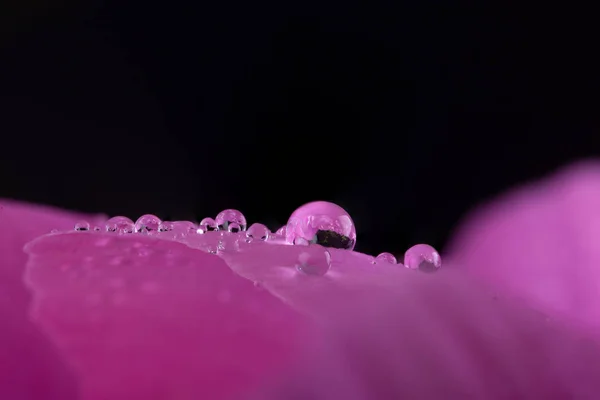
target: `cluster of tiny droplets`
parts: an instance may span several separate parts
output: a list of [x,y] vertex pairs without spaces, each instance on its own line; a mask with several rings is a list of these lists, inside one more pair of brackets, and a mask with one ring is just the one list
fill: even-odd
[[[296,268],[305,274],[321,276],[327,273],[331,265],[331,253],[327,248],[353,250],[356,243],[356,232],[354,224],[350,216],[344,209],[333,203],[320,201],[306,204],[294,211],[286,224],[273,233],[264,224],[254,223],[247,229],[246,217],[240,211],[233,209],[227,209],[221,212],[214,218],[205,218],[197,224],[189,221],[164,221],[152,214],[143,215],[134,222],[129,218],[121,216],[110,218],[102,228],[97,226],[92,227],[87,221],[81,221],[76,224],[74,229],[79,232],[98,231],[120,234],[143,234],[150,235],[159,234],[174,239],[196,234],[205,234],[212,232],[237,235],[247,243],[269,242],[275,244],[289,244],[304,247],[298,258]],[[425,244],[419,244],[408,249],[404,255],[404,266],[409,269],[431,272],[437,271],[441,266],[441,257],[433,247]],[[371,263],[381,265],[401,265],[393,254],[385,252],[373,258]],[[219,241],[219,248],[225,247],[225,241]],[[212,254],[217,251],[209,250]]]

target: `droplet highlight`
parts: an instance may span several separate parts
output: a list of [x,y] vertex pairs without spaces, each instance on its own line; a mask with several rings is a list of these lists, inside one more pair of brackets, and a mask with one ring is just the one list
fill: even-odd
[[404,257],[404,266],[410,269],[417,269],[424,272],[435,272],[441,268],[442,262],[440,255],[433,247],[426,244],[418,244],[407,250]]

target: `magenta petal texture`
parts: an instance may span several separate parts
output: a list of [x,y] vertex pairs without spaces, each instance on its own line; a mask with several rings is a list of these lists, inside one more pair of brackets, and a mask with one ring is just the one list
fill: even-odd
[[[29,312],[31,297],[23,282],[23,275],[27,258],[22,247],[31,240],[54,229],[72,229],[77,221],[85,217],[81,214],[69,213],[50,208],[24,204],[6,200],[0,200],[0,286],[0,372],[0,398],[14,400],[44,399],[69,400],[78,398],[77,381],[74,374],[51,342],[29,319]],[[94,220],[94,217],[86,216],[86,220]]]
[[[569,274],[567,268],[581,268],[598,282],[594,267],[598,263],[583,203],[572,200],[584,198],[589,209],[595,192],[586,192],[600,174],[597,165],[584,165],[500,200],[495,207],[481,210],[457,235],[449,261],[433,275],[390,262],[373,263],[373,257],[353,251],[307,243],[316,227],[355,239],[353,226],[335,224],[347,218],[334,209],[319,227],[310,215],[290,227],[306,236],[305,245],[282,244],[282,238],[247,241],[247,232],[215,231],[198,227],[202,234],[174,235],[170,229],[144,229],[140,233],[76,231],[72,227],[83,218],[95,226],[95,219],[38,207],[6,203],[0,214],[5,229],[0,231],[1,269],[0,313],[5,325],[0,334],[0,399],[126,400],[272,400],[311,399],[378,400],[456,398],[508,399],[513,398],[597,398],[600,391],[600,338],[590,329],[594,306],[580,309],[565,300],[578,294],[597,304],[592,282],[582,283],[584,272]],[[554,216],[555,212],[570,213],[565,220]],[[546,205],[538,215],[533,203]],[[48,234],[53,227],[63,233]],[[563,289],[559,297],[551,289]]]
[[450,258],[456,267],[493,284],[506,295],[522,299],[530,306],[548,315],[585,326],[593,330],[600,328],[600,162],[582,162],[567,168],[544,180],[516,190],[477,210],[460,228],[449,248],[446,259]]

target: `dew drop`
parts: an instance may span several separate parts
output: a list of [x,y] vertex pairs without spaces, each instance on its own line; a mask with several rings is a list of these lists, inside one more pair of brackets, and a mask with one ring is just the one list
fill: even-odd
[[404,264],[407,268],[414,269],[418,269],[424,272],[435,272],[441,267],[442,263],[440,255],[433,247],[426,244],[418,244],[406,251],[404,258]]
[[384,252],[380,254],[373,260],[373,264],[386,264],[384,263],[391,264],[397,264],[397,260],[395,256],[390,253],[386,252]]
[[239,224],[235,223],[229,223],[227,227],[228,232],[235,233],[237,233],[241,231],[241,228]]
[[199,224],[198,228],[197,233],[203,234],[210,231],[216,231],[217,229],[217,225],[214,219],[210,218],[204,218]]
[[168,221],[163,221],[158,227],[158,231],[161,232],[169,232],[173,230],[173,223]]
[[246,220],[244,216],[240,211],[233,209],[228,209],[219,213],[215,219],[217,226],[220,230],[228,230],[228,225],[234,223],[238,224],[241,230],[246,230],[247,225]]
[[249,228],[246,232],[247,242],[256,241],[267,241],[271,233],[268,228],[264,225],[259,223],[255,223],[249,227]]
[[304,205],[294,211],[290,217],[286,226],[286,239],[288,243],[295,243],[295,239],[300,237],[311,243],[315,243],[323,246],[328,247],[352,250],[356,242],[356,232],[354,224],[350,216],[344,209],[333,203],[322,201],[316,201]]
[[142,216],[136,221],[135,226],[135,231],[141,233],[153,233],[157,231],[162,221],[156,216],[151,214],[147,214]]
[[132,220],[126,217],[121,216],[117,216],[110,219],[106,222],[105,227],[106,231],[110,232],[114,232],[118,233],[123,234],[133,233],[135,228],[134,224]]
[[285,225],[281,227],[275,232],[276,237],[277,236],[281,236],[285,237],[286,235],[286,227]]
[[90,224],[86,221],[78,221],[80,222],[76,223],[74,229],[77,231],[89,231],[90,229]]
[[195,233],[197,229],[196,225],[192,222],[188,221],[174,221],[176,222],[172,222],[172,231],[178,235],[181,236],[185,236],[189,234]]
[[329,270],[331,265],[331,255],[326,249],[319,245],[311,245],[301,252],[298,257],[296,266],[297,270],[307,275],[322,276],[326,274]]

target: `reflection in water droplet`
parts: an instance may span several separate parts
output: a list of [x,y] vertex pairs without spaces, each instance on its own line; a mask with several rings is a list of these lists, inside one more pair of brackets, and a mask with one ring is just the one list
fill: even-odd
[[237,233],[241,231],[241,228],[239,224],[235,223],[229,223],[227,228],[228,232],[235,233]]
[[271,233],[268,228],[264,225],[259,223],[254,223],[256,224],[251,225],[249,229],[246,232],[247,242],[256,241],[267,241]]
[[424,244],[419,244],[412,247],[405,253],[404,260],[404,264],[407,268],[414,269],[418,269],[424,272],[435,272],[441,267],[442,263],[439,253],[431,246]]
[[147,214],[142,216],[136,221],[135,226],[135,231],[141,233],[145,233],[149,234],[157,232],[160,225],[162,221],[156,216],[151,214]]
[[318,201],[303,205],[295,211],[290,217],[286,226],[286,240],[290,243],[295,243],[295,239],[299,237],[304,239],[309,242],[316,243],[326,247],[346,249],[352,250],[356,242],[356,232],[354,224],[348,213],[344,209],[333,203],[322,201]]
[[204,218],[199,224],[198,228],[197,233],[202,234],[207,233],[205,232],[213,231],[217,230],[217,225],[214,219],[210,218]]
[[228,230],[228,225],[234,223],[238,224],[241,230],[246,230],[247,223],[245,217],[240,211],[232,209],[228,209],[219,213],[215,219],[217,226],[220,230]]
[[395,256],[390,253],[386,252],[384,252],[380,254],[373,260],[373,264],[385,264],[383,263],[392,264],[397,264],[397,261]]
[[114,232],[122,234],[134,233],[134,224],[132,220],[126,217],[121,216],[117,216],[112,218],[107,221],[105,225],[105,229],[109,232]]
[[307,275],[323,276],[329,271],[331,264],[331,255],[326,249],[318,245],[309,246],[299,254],[296,266],[297,270]]
[[298,237],[294,239],[293,243],[294,245],[307,246],[310,244],[307,240],[301,237]]
[[77,231],[89,231],[90,227],[90,224],[86,221],[78,221],[80,222],[76,223],[74,229]]
[[173,223],[169,221],[163,221],[158,227],[158,231],[161,232],[168,232],[173,230]]

